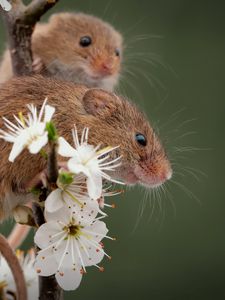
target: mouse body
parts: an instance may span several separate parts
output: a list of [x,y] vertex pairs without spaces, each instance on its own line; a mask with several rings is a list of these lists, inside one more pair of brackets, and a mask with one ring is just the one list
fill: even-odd
[[[114,151],[115,157],[122,155],[121,166],[111,174],[114,178],[122,180],[127,185],[141,184],[151,188],[158,186],[170,178],[172,174],[171,166],[164,149],[159,139],[144,114],[131,102],[115,94],[103,90],[47,78],[38,75],[33,77],[20,77],[12,79],[2,86],[0,92],[0,128],[5,130],[3,116],[11,121],[15,121],[13,116],[21,112],[26,116],[27,112],[27,104],[33,103],[39,111],[45,97],[49,98],[47,103],[56,109],[53,119],[59,135],[63,137],[73,146],[71,131],[75,124],[80,135],[85,126],[89,128],[89,143],[95,146],[100,144],[103,146],[119,146],[118,150]],[[41,172],[46,169],[46,161],[41,154],[32,155],[26,149],[17,157],[14,163],[9,162],[8,157],[13,145],[2,140],[0,144],[0,219],[2,220],[8,216],[14,207],[29,200],[30,195],[26,189],[31,179]]]
[[[47,23],[38,23],[35,28],[32,37],[33,69],[35,73],[40,73],[44,75],[67,81],[84,84],[90,87],[97,87],[112,91],[118,82],[120,72],[123,47],[123,39],[120,33],[109,24],[96,17],[81,13],[59,13],[51,16]],[[9,50],[5,50],[0,68],[0,83],[3,83],[13,77],[11,59]]]

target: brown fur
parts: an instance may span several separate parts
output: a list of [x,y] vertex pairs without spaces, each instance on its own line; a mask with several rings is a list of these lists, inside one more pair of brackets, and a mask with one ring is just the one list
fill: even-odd
[[[45,78],[40,76],[30,77],[13,79],[2,87],[0,91],[0,117],[4,116],[13,121],[13,115],[21,111],[26,117],[27,113],[26,104],[32,103],[40,109],[45,98],[48,97],[48,103],[56,108],[56,111],[53,119],[57,127],[59,135],[64,137],[73,145],[71,130],[75,123],[80,134],[84,127],[90,128],[89,139],[90,144],[97,145],[100,143],[104,146],[121,146],[115,155],[122,155],[122,165],[116,174],[111,174],[122,179],[128,183],[143,183],[147,185],[154,184],[156,179],[161,182],[165,181],[171,171],[170,164],[160,143],[149,123],[141,112],[136,107],[128,101],[114,94],[98,89],[90,89],[84,86],[67,83]],[[21,193],[28,182],[46,167],[46,162],[40,154],[36,155],[32,155],[26,150],[17,157],[14,163],[9,162],[8,158],[12,145],[2,140],[0,146],[0,192],[1,194],[0,205],[3,203],[5,195],[11,191],[14,193]],[[135,133],[141,133],[145,135],[147,139],[147,146],[143,147],[138,144],[135,139]],[[3,122],[0,118],[0,128],[4,129]],[[139,168],[138,174],[134,174],[135,168]],[[164,173],[165,178],[161,178]]]
[[[53,77],[69,81],[82,83],[94,87],[99,87],[112,90],[117,82],[120,68],[121,57],[115,56],[115,49],[118,48],[122,52],[122,36],[109,24],[93,16],[80,13],[61,13],[52,15],[48,23],[41,23],[36,26],[32,38],[32,49],[34,58],[40,59],[43,65],[42,72],[46,73]],[[5,82],[13,76],[9,51],[7,49],[4,54],[0,70],[0,83]],[[80,38],[84,36],[90,36],[92,39],[92,44],[88,47],[81,47],[79,44]],[[102,74],[102,64],[109,66],[108,74]],[[92,79],[92,75],[97,77]]]

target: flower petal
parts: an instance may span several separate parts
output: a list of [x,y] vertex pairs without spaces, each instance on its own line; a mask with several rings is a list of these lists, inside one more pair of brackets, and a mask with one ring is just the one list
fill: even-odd
[[59,243],[55,246],[53,256],[54,254],[55,260],[56,260],[58,265],[58,269],[60,269],[61,265],[68,269],[73,268],[74,264],[76,264],[78,260],[77,252],[74,249],[72,242],[74,238],[72,238],[69,236],[68,236],[65,238]]
[[53,236],[61,232],[62,230],[60,226],[57,222],[53,221],[48,221],[50,222],[45,223],[39,227],[35,234],[34,239],[35,244],[40,248],[43,249],[51,245],[55,240],[52,241],[52,236]]
[[[83,262],[85,266],[90,266],[95,265],[101,262],[105,255],[103,250],[100,244],[96,244],[92,242],[92,241],[81,236],[78,241],[78,242],[80,245],[80,251],[82,256]],[[86,251],[84,250],[85,248],[86,250]]]
[[58,148],[58,153],[62,156],[67,157],[71,157],[75,155],[76,155],[76,151],[63,137],[59,137],[58,142],[59,147]]
[[89,196],[93,199],[96,200],[100,198],[102,194],[102,177],[100,175],[96,174],[97,175],[88,177],[87,182],[87,188]]
[[48,142],[48,136],[47,132],[45,133],[44,134],[44,135],[39,137],[28,146],[29,151],[33,154],[37,154]]
[[59,271],[60,272],[57,272],[55,276],[58,283],[64,290],[74,290],[78,288],[80,284],[82,277],[81,271],[81,267],[77,265],[74,268],[68,269],[62,266]]
[[[59,224],[66,224],[70,222],[71,214],[68,210],[64,204],[61,209],[57,210],[53,213],[48,212],[50,211],[45,210],[44,213],[45,218],[47,223],[51,221],[54,221],[58,223]],[[63,228],[64,225],[59,225],[62,226],[61,228]]]
[[87,198],[82,201],[82,198],[77,198],[77,199],[81,204],[78,203],[71,198],[68,194],[64,193],[63,197],[68,207],[71,212],[71,215],[75,218],[77,222],[81,222],[81,223],[85,222],[85,224],[89,224],[93,222],[100,210],[99,209],[99,205],[97,201],[92,199]]
[[90,176],[90,172],[89,172],[88,168],[86,168],[83,164],[79,163],[77,163],[77,158],[76,160],[73,156],[73,158],[69,159],[67,165],[69,170],[73,173],[77,174],[82,173],[88,177]]
[[98,221],[98,220],[94,222],[91,226],[87,226],[85,229],[88,231],[93,231],[95,233],[94,236],[95,241],[100,242],[106,235],[108,231],[108,230],[105,223],[101,221]]
[[0,4],[5,11],[7,11],[11,10],[12,6],[7,0],[1,0],[0,3]]
[[[79,242],[81,246],[81,251],[83,259],[85,266],[89,266],[97,264],[102,260],[105,254],[103,249],[99,242],[105,237],[108,231],[108,230],[105,223],[97,220],[92,225],[88,226],[87,226],[83,229],[84,235],[80,235]],[[85,238],[85,236],[89,236],[89,238]]]
[[45,110],[44,123],[46,123],[50,121],[55,111],[55,108],[49,105],[46,105],[45,108]]
[[9,160],[10,162],[14,162],[15,158],[22,152],[25,147],[25,146],[26,145],[17,139],[13,145],[12,149],[9,156]]
[[62,194],[62,190],[58,188],[50,193],[50,194],[47,198],[45,202],[45,210],[46,210],[51,213],[52,212],[54,212],[62,208],[64,204],[63,201]]
[[37,256],[36,259],[34,266],[35,269],[39,276],[50,276],[56,273],[57,269],[57,264],[55,259],[53,255],[52,254],[52,249],[48,249],[40,251],[39,252]]

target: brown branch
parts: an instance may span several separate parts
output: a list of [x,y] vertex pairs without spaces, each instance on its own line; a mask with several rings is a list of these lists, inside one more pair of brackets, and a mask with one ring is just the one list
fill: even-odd
[[50,144],[50,152],[48,156],[47,174],[48,180],[50,184],[54,186],[56,183],[58,176],[58,171],[57,156],[57,152],[56,147],[57,149],[57,142],[55,141],[51,141]]
[[31,23],[31,25],[34,25],[33,22],[35,19],[35,23],[40,20],[41,16],[43,15],[56,4],[59,0],[33,0],[26,8],[24,13],[26,20],[27,23]]
[[[55,278],[55,275],[51,275],[53,276],[45,277],[39,276],[39,299],[42,300],[63,300],[63,291],[59,286]],[[57,146],[57,142],[55,141],[50,141],[50,148],[48,156],[47,169],[48,189],[48,193],[52,192],[52,187],[55,187],[58,176],[57,152],[56,150]],[[34,215],[35,220],[37,225],[40,226],[45,223],[45,220],[42,208],[41,207],[38,203],[33,203],[32,207]],[[40,201],[43,201],[42,197]],[[45,199],[46,197],[48,195],[45,195]]]
[[63,298],[63,291],[58,285],[55,278],[55,275],[51,275],[53,276],[45,277],[39,277],[39,293],[40,291],[39,298],[41,300],[62,300]]
[[37,202],[33,202],[32,204],[32,208],[34,216],[34,219],[36,223],[37,227],[39,227],[46,222],[45,221],[45,220],[42,208],[41,207]]
[[[59,0],[33,0],[29,5],[25,6],[21,0],[11,0],[12,8],[9,12],[2,11],[7,31],[9,48],[11,56],[14,75],[20,76],[32,74],[32,54],[31,39],[34,28],[37,22],[40,20],[41,16],[56,4]],[[63,300],[63,293],[56,281],[55,276],[51,276],[49,277],[39,277],[39,286],[40,300],[50,299],[55,300]],[[55,184],[58,176],[57,160],[56,155],[56,144],[52,142],[48,162],[48,173],[47,175],[51,188],[51,184]],[[38,226],[41,226],[45,221],[42,209],[39,205],[34,204],[33,209],[35,220]],[[25,300],[25,296],[18,299]]]
[[55,5],[59,0],[34,0],[26,7],[21,0],[11,0],[12,8],[9,12],[7,12],[1,9],[6,27],[8,38],[9,49],[11,54],[13,70],[14,74],[18,76],[23,75],[28,75],[32,73],[32,57],[31,38],[34,28],[36,24],[40,19],[42,15]]
[[27,292],[25,280],[24,276],[23,271],[17,257],[9,245],[7,240],[4,236],[0,234],[0,251],[6,260],[11,270],[16,284],[18,300],[27,300]]

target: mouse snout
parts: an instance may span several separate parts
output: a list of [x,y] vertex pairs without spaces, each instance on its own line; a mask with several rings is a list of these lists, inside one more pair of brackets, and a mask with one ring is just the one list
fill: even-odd
[[135,174],[138,178],[140,183],[150,187],[156,187],[162,184],[166,181],[172,178],[172,169],[170,163],[167,158],[166,158],[154,161],[143,161],[138,164],[135,169]]
[[161,170],[160,171],[158,175],[156,176],[156,180],[158,177],[159,183],[162,182],[162,183],[166,181],[171,179],[172,175],[172,170],[170,166],[171,165],[167,166]]
[[101,76],[109,76],[114,74],[116,70],[115,69],[116,67],[114,61],[112,57],[96,57],[94,61],[92,62],[92,66],[95,71],[95,73],[97,73]]
[[109,61],[104,61],[100,66],[99,70],[101,74],[102,73],[104,75],[110,75],[112,74],[113,66],[111,62]]
[[106,76],[113,75],[114,73],[114,64],[112,60],[113,59],[107,58],[109,59],[105,59],[97,62],[96,67],[98,73],[102,76]]

